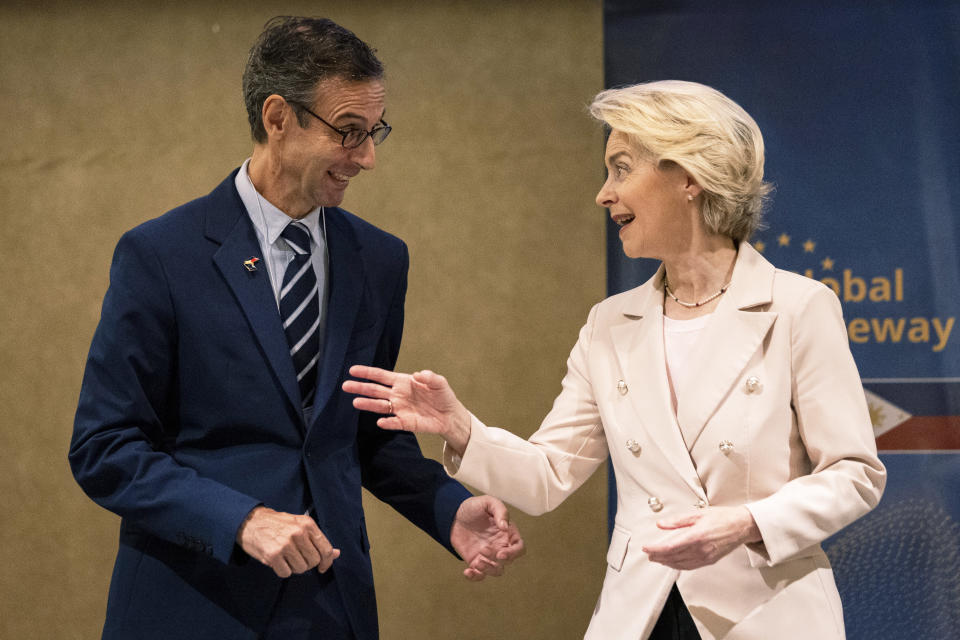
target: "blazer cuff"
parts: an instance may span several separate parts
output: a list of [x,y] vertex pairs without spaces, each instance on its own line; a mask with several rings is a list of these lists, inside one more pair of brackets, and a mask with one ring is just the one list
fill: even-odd
[[259,502],[252,505],[246,512],[243,518],[235,528],[234,541],[232,552],[226,561],[228,564],[239,565],[245,564],[251,560],[251,556],[243,549],[238,540],[241,528],[246,521],[252,511],[259,506],[263,506],[263,502]]
[[762,541],[758,543],[751,543],[746,545],[751,566],[755,568],[777,565],[785,561],[817,553],[820,548],[818,544],[806,546],[801,546],[796,538],[787,530],[776,524],[776,505],[770,502],[770,497],[745,505],[752,515],[761,533]]
[[475,457],[469,454],[478,448],[470,445],[476,441],[484,441],[487,439],[485,434],[486,426],[474,415],[470,412],[471,426],[470,439],[465,450],[460,456],[448,443],[444,442],[442,453],[442,463],[447,473],[452,477],[457,478],[465,459],[471,460]]
[[462,456],[454,451],[445,441],[444,443],[442,453],[442,463],[445,470],[450,477],[456,477],[462,463]]
[[473,495],[465,487],[458,482],[448,479],[437,491],[435,497],[435,511],[437,530],[442,537],[439,540],[447,549],[457,557],[462,559],[452,545],[450,535],[457,513],[462,503]]
[[753,517],[761,534],[761,541],[759,542],[745,544],[748,556],[749,563],[752,568],[758,568],[772,565],[770,556],[767,550],[766,541],[768,537],[768,533],[765,527],[766,523],[762,520],[762,516],[758,515],[758,511],[763,511],[754,508],[754,504],[746,504],[745,506]]

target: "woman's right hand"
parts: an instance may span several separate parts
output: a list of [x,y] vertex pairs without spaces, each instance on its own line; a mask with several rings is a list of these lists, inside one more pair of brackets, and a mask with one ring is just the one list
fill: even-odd
[[362,365],[353,365],[349,371],[350,375],[363,380],[347,380],[342,384],[343,391],[359,396],[353,399],[353,406],[357,409],[385,415],[376,421],[379,428],[438,434],[459,454],[463,455],[470,437],[471,416],[466,408],[456,397],[452,389],[444,377],[429,370],[419,371],[411,375]]

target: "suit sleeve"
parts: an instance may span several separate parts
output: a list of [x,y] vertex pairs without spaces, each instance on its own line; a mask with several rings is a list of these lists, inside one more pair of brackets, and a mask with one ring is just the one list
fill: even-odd
[[747,504],[762,534],[763,543],[749,546],[753,566],[773,565],[817,544],[877,506],[885,484],[886,472],[877,455],[872,426],[858,372],[847,342],[847,336],[838,299],[827,287],[816,287],[792,322],[792,403],[800,436],[810,463],[810,473],[794,479],[766,498]]
[[135,230],[124,235],[116,247],[100,321],[91,345],[82,384],[69,455],[72,471],[78,483],[95,502],[155,535],[174,543],[228,562],[235,549],[235,535],[243,519],[259,501],[200,475],[176,462],[168,449],[176,434],[169,432],[176,423],[177,365],[177,338],[176,319],[162,265],[143,235]]
[[473,416],[470,441],[459,464],[454,460],[449,448],[445,447],[444,460],[448,470],[458,479],[498,497],[531,515],[539,515],[553,509],[581,486],[608,457],[607,441],[588,373],[588,355],[597,309],[595,305],[569,357],[561,391],[537,432],[526,440],[504,429],[487,427]]
[[[449,478],[440,464],[423,456],[416,438],[412,433],[381,430],[375,423],[379,416],[362,411],[359,418],[358,437],[363,486],[379,499],[385,502],[452,552],[456,553],[450,544],[450,530],[460,504],[472,495],[459,483]],[[404,244],[400,261],[397,282],[390,304],[388,319],[375,356],[374,366],[392,370],[395,366],[402,336],[409,255]]]

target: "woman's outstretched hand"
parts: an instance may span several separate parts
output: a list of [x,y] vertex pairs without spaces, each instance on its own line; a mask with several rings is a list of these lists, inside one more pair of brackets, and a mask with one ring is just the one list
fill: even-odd
[[353,399],[353,406],[359,410],[382,414],[386,417],[378,418],[377,425],[384,429],[439,434],[457,452],[462,454],[465,450],[470,437],[471,416],[465,406],[459,401],[445,378],[429,370],[419,371],[411,375],[355,364],[349,371],[350,375],[363,380],[347,380],[342,384],[343,391],[359,396]]

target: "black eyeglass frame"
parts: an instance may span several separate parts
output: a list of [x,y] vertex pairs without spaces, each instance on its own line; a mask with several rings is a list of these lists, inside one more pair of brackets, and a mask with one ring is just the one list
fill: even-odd
[[[341,129],[331,124],[319,116],[306,106],[300,103],[287,100],[290,104],[302,109],[334,131],[342,137],[341,146],[347,149],[353,149],[358,147],[364,143],[368,137],[371,138],[375,146],[381,144],[388,136],[393,129],[386,121],[381,118],[378,124],[370,130],[360,129]],[[347,144],[348,137],[357,137],[359,134],[360,138],[353,144]]]

